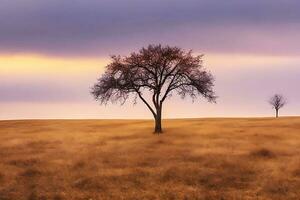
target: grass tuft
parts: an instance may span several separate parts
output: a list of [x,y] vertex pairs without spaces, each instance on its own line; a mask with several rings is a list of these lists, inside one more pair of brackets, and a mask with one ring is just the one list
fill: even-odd
[[270,150],[265,148],[260,148],[262,149],[258,149],[251,152],[250,155],[251,156],[259,158],[267,159],[271,159],[276,157],[276,154]]

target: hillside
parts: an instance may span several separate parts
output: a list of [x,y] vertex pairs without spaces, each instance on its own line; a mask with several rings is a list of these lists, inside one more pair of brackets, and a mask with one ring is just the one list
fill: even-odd
[[145,120],[40,120],[18,121],[0,121],[0,200],[34,200],[38,199],[69,200],[128,199],[187,199],[209,200],[228,199],[300,199],[300,118],[283,118],[279,119],[263,118],[253,118],[251,119],[202,119],[168,120],[164,121],[165,134],[159,135],[152,135],[153,122]]

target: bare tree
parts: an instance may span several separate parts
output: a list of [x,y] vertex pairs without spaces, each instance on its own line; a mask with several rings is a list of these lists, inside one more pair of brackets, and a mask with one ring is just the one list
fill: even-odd
[[153,115],[155,122],[155,128],[154,133],[162,133],[162,124],[161,126],[163,102],[175,92],[184,99],[187,95],[194,99],[198,96],[202,96],[210,102],[215,102],[216,97],[213,90],[214,82],[213,76],[202,67],[202,55],[198,56],[193,56],[191,51],[185,51],[180,48],[167,46],[155,45],[150,45],[146,48],[142,48],[138,53],[131,53],[128,57],[112,56],[112,62],[106,68],[106,72],[101,76],[93,87],[91,92],[95,99],[102,104],[106,104],[109,102],[119,102],[123,104],[129,98],[130,94],[135,95],[135,99],[140,98],[142,102],[146,105]]
[[270,98],[269,102],[275,110],[276,112],[276,118],[278,118],[279,110],[286,105],[286,101],[284,97],[283,96],[279,94],[276,94]]

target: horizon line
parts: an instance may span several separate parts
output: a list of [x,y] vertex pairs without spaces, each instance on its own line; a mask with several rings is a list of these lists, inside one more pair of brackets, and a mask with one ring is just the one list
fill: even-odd
[[[151,118],[22,118],[18,118],[14,119],[0,119],[0,121],[53,121],[60,120],[65,121],[63,120],[70,121],[74,121],[79,120],[83,121],[94,120],[120,120],[124,121],[141,120],[154,120]],[[225,116],[219,117],[192,117],[174,118],[165,118],[161,120],[187,120],[192,119],[190,120],[197,119],[271,119],[276,118],[276,119],[287,118],[300,118],[300,115],[284,115],[277,118],[276,117],[272,116],[262,116],[250,117],[252,116],[247,117],[243,116],[231,117],[223,117]]]

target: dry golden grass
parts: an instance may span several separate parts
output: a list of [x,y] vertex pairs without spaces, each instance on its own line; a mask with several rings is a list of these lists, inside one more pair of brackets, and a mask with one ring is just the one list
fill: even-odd
[[0,121],[0,200],[85,200],[128,199],[132,200],[153,199],[211,200],[266,199],[300,199],[300,118],[283,118],[281,119],[204,119],[170,120],[164,121],[165,133],[159,136],[152,134],[152,121],[140,120],[67,120],[33,121]]

